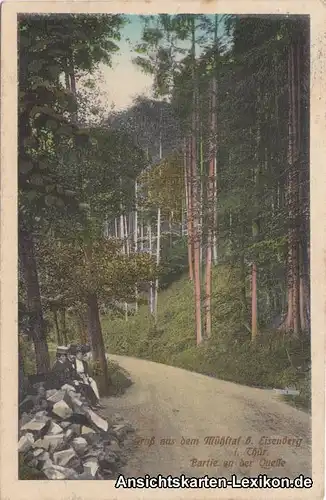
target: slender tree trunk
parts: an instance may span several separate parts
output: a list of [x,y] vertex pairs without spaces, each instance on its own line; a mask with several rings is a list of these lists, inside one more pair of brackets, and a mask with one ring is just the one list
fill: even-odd
[[[136,254],[138,251],[138,190],[137,179],[135,182],[135,202],[134,223],[134,250]],[[135,290],[135,310],[137,313],[138,309],[138,288],[136,283]]]
[[184,167],[185,181],[186,203],[187,224],[188,254],[189,275],[189,279],[193,281],[194,274],[193,269],[193,259],[194,255],[193,248],[194,250],[193,239],[193,210],[192,203],[193,199],[192,190],[192,177],[191,156],[189,147],[190,143],[187,138],[185,140],[184,149]]
[[230,248],[232,248],[232,237],[233,223],[232,212],[230,209],[229,216],[229,229],[228,233],[229,233]]
[[126,254],[128,255],[130,254],[129,241],[129,233],[127,221],[127,216],[125,215],[123,219],[124,226],[124,230],[126,245]]
[[[153,283],[151,280],[149,290],[149,306],[150,314],[154,315],[153,300]],[[151,223],[149,222],[147,226],[147,230],[149,243],[149,247],[150,255],[152,255],[152,232]]]
[[122,241],[122,253],[125,254],[126,252],[125,240],[124,229],[124,217],[122,213],[121,212],[120,219],[120,238]]
[[[124,244],[123,249],[124,247],[124,251],[123,253],[128,255],[128,242],[126,229],[125,224],[125,216],[122,215],[121,218],[122,235],[124,240]],[[128,321],[128,304],[125,300],[124,304],[125,316],[125,320]]]
[[[301,246],[301,252],[302,268],[301,281],[300,294],[302,305],[302,320],[301,327],[302,331],[310,329],[310,298],[309,263],[308,246],[307,237],[305,234],[302,239]],[[304,225],[302,231],[308,233],[308,228]]]
[[143,219],[141,219],[140,232],[140,237],[141,241],[140,242],[140,247],[142,251],[144,248],[144,226]]
[[213,262],[214,266],[218,265],[217,264],[217,240],[218,224],[217,201],[217,191],[218,187],[217,170],[217,141],[218,125],[217,108],[218,90],[217,79],[218,77],[217,60],[218,52],[217,54],[218,40],[218,16],[219,15],[215,14],[214,23],[214,46],[215,50],[214,65],[213,90],[212,96],[213,100],[212,106],[213,118],[213,123],[212,128],[214,136],[213,138],[214,150],[214,163],[213,186],[213,199],[212,201],[213,205],[212,209],[213,213],[212,242]]
[[295,75],[295,62],[294,45],[289,46],[288,67],[289,107],[288,130],[288,166],[287,206],[289,217],[288,246],[288,274],[287,278],[288,298],[288,310],[284,325],[287,331],[293,331],[294,336],[298,336],[300,332],[300,280],[299,276],[300,272],[299,253],[298,222],[299,197],[298,176],[298,165],[297,124],[297,109]]
[[184,215],[185,211],[184,200],[182,200],[181,207],[181,224],[180,235],[182,239],[184,235],[184,225],[185,219]]
[[217,251],[217,238],[218,224],[217,203],[217,161],[216,154],[215,152],[214,165],[214,186],[213,190],[214,194],[213,199],[213,260],[214,266],[216,266],[218,262],[217,257],[218,252]]
[[[291,331],[293,328],[293,292],[292,279],[292,275],[290,267],[290,264],[289,265],[289,269],[288,273],[287,282],[287,316],[285,322],[286,331]],[[290,263],[291,262],[291,258],[288,254],[289,263]],[[290,248],[288,252],[290,255]]]
[[253,342],[256,340],[258,331],[257,308],[257,272],[256,263],[253,263],[252,266],[251,292],[252,300],[252,320],[251,335],[251,339]]
[[300,280],[299,243],[298,231],[299,215],[299,175],[298,168],[299,162],[298,125],[298,105],[296,97],[300,82],[296,82],[296,71],[295,50],[295,46],[292,46],[291,57],[291,67],[292,107],[293,133],[291,167],[293,178],[293,218],[294,226],[292,229],[293,261],[293,332],[295,336],[298,336],[300,332]]
[[202,341],[201,303],[200,248],[199,225],[200,206],[198,206],[198,184],[197,161],[196,141],[197,125],[197,88],[196,73],[195,34],[195,19],[192,17],[192,61],[193,83],[192,135],[191,138],[191,157],[192,179],[192,185],[193,189],[192,193],[193,211],[193,215],[194,223],[193,227],[194,249],[194,287],[195,309],[196,339],[198,346]]
[[101,326],[99,313],[98,302],[96,294],[92,293],[88,295],[87,303],[88,313],[88,325],[90,337],[92,340],[91,346],[92,344],[93,359],[98,362],[101,370],[101,376],[102,380],[101,389],[101,395],[103,396],[109,394],[109,387],[111,382],[109,376],[107,363],[105,353],[105,348]]
[[19,251],[20,257],[26,289],[28,310],[32,317],[33,323],[32,330],[32,336],[35,352],[37,373],[47,373],[50,369],[50,360],[47,343],[42,308],[37,270],[34,252],[34,246],[33,237],[31,233],[25,226],[22,220],[20,220],[19,227]]
[[216,121],[216,82],[214,77],[212,87],[211,112],[211,137],[210,144],[209,167],[208,177],[207,194],[208,221],[207,228],[207,247],[206,260],[205,293],[205,332],[208,339],[211,335],[211,303],[212,281],[212,257],[213,245],[214,223],[214,159],[216,156],[215,137]]
[[199,213],[199,235],[200,257],[200,265],[202,269],[203,261],[203,243],[204,245],[203,236],[203,216],[204,194],[204,187],[203,182],[204,184],[203,167],[204,169],[203,162],[203,143],[202,134],[200,137],[200,190]]
[[[157,235],[156,256],[156,263],[158,267],[160,263],[160,249],[161,227],[161,209],[162,208],[158,207],[157,214]],[[158,306],[158,290],[159,284],[158,277],[155,282],[155,287],[154,308],[154,312],[155,320],[157,320]]]
[[118,225],[117,218],[114,219],[115,233],[115,238],[118,239]]
[[20,342],[19,340],[18,353],[18,359],[19,375],[18,379],[19,391],[19,403],[21,403],[25,395],[25,382],[26,380],[24,366],[24,360],[21,351],[21,347]]
[[173,244],[172,226],[172,219],[173,213],[172,211],[169,215],[169,247],[172,248]]
[[91,297],[89,294],[87,305],[87,325],[88,337],[90,342],[92,353],[92,358],[94,362],[98,361],[100,356],[100,350],[99,345],[97,341],[97,329],[96,314],[92,309],[92,305],[89,301]]
[[[120,207],[121,212],[120,217],[120,238],[122,241],[122,253],[125,255],[127,252],[126,240],[125,235],[125,231],[124,216],[122,210],[122,204]],[[126,322],[128,319],[128,305],[126,301],[124,303],[125,317]]]
[[[156,263],[158,267],[160,263],[160,257],[161,235],[161,208],[162,207],[158,206],[157,211],[157,228],[156,251]],[[154,308],[154,313],[155,321],[157,321],[158,307],[158,294],[159,282],[158,277],[155,282]],[[159,153],[159,157],[161,162],[163,156],[162,151],[162,110],[160,110],[160,130]],[[160,177],[161,175],[161,168],[160,170]]]
[[205,288],[205,334],[208,339],[211,335],[211,303],[212,281],[212,244],[210,231],[208,235],[206,258],[206,266],[205,281],[206,279]]
[[241,292],[242,306],[243,312],[243,316],[247,322],[248,318],[248,309],[246,293],[246,271],[245,267],[244,250],[241,252],[240,259],[240,272]]
[[310,301],[308,258],[307,256],[308,246],[309,220],[307,215],[309,212],[309,206],[307,192],[309,192],[309,184],[308,180],[309,170],[303,154],[304,146],[304,123],[309,123],[309,106],[303,106],[301,89],[303,83],[308,77],[305,63],[304,62],[304,53],[302,49],[309,43],[302,34],[298,44],[296,53],[297,109],[297,150],[299,175],[298,180],[299,187],[298,202],[299,217],[298,226],[298,237],[300,282],[299,286],[300,292],[300,332],[308,331],[309,325],[309,299]]
[[300,305],[300,329],[301,331],[305,331],[308,327],[307,323],[306,308],[306,297],[304,281],[303,277],[301,275],[300,280],[300,295],[299,299]]
[[110,231],[109,228],[109,223],[107,219],[104,223],[103,233],[104,237],[105,238],[109,238]]
[[[254,204],[254,214],[252,220],[252,240],[254,244],[259,239],[260,225],[260,199],[261,171],[262,167],[261,163],[262,159],[262,151],[261,116],[261,109],[263,106],[263,98],[260,87],[258,88],[257,103],[257,122],[256,145],[256,152],[255,156],[256,164],[253,169]],[[257,308],[258,304],[257,295],[257,269],[256,256],[254,256],[254,261],[252,264],[252,304],[251,319],[252,323],[251,330],[251,339],[254,343],[258,334],[258,313]]]
[[68,345],[67,335],[66,320],[66,309],[64,308],[60,310],[60,320],[62,336],[62,339],[64,343],[64,345]]
[[55,328],[57,340],[57,344],[60,345],[61,345],[62,339],[61,341],[61,336],[60,331],[58,319],[57,309],[53,309],[53,316]]
[[[75,78],[75,69],[73,53],[71,50],[69,57],[68,64],[68,69],[69,75],[67,81],[67,73],[66,76],[66,85],[69,79],[69,83],[70,81],[69,89],[75,97],[77,99],[76,79]],[[77,123],[78,117],[77,112],[77,108],[76,110],[72,115],[72,119],[73,123]]]

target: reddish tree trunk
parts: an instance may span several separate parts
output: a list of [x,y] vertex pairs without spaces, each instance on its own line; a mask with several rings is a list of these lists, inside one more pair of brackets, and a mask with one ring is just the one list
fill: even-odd
[[200,242],[199,221],[200,207],[198,203],[198,184],[197,161],[196,141],[197,129],[197,86],[196,73],[195,34],[195,20],[193,16],[192,21],[192,66],[193,88],[193,92],[191,134],[191,160],[192,182],[192,191],[193,225],[194,277],[195,320],[196,328],[196,340],[198,346],[202,341],[201,314],[201,291],[200,268]]
[[257,329],[257,270],[256,265],[254,262],[252,265],[252,282],[251,286],[252,304],[252,327],[251,329],[252,341],[255,341],[257,337],[258,330]]
[[[259,237],[260,227],[260,218],[259,214],[260,192],[261,164],[262,156],[261,158],[262,148],[261,125],[261,106],[262,96],[260,87],[258,88],[257,101],[258,105],[257,122],[256,149],[256,166],[253,170],[254,198],[254,216],[252,222],[252,232],[253,242],[257,241]],[[252,264],[252,291],[251,318],[252,322],[251,331],[251,339],[254,343],[258,334],[258,321],[257,298],[257,271],[256,256],[254,256],[254,261]]]
[[195,309],[196,335],[197,345],[202,342],[201,315],[201,293],[200,270],[200,241],[198,227],[199,212],[198,209],[198,184],[197,180],[198,178],[197,174],[195,137],[192,137],[192,151],[191,160],[192,166],[193,188],[192,198],[193,210],[193,217],[194,221],[193,228],[193,240],[194,262],[194,287]]
[[208,230],[207,243],[206,259],[205,280],[205,334],[208,339],[211,335],[211,303],[212,281],[212,234],[210,230]]
[[217,174],[217,165],[216,152],[215,150],[214,165],[214,179],[213,200],[213,254],[213,259],[214,265],[217,265],[217,241],[218,223],[217,202],[217,191],[218,187]]
[[211,336],[211,303],[212,281],[212,263],[214,228],[214,191],[215,163],[216,149],[215,144],[216,122],[216,81],[214,76],[212,88],[211,113],[211,132],[210,151],[209,168],[207,190],[208,225],[206,262],[205,285],[205,333],[208,338]]
[[188,249],[189,278],[192,282],[194,277],[193,268],[193,221],[192,198],[192,180],[190,159],[189,150],[189,143],[187,139],[185,139],[184,164],[185,184],[187,217]]
[[288,130],[288,176],[287,199],[287,205],[289,216],[288,249],[288,272],[287,276],[288,298],[288,308],[286,320],[284,325],[287,331],[292,331],[295,336],[299,336],[300,330],[300,265],[298,228],[299,218],[299,190],[298,157],[298,104],[296,90],[299,86],[295,84],[296,70],[295,65],[296,61],[295,54],[295,46],[291,45],[289,49],[288,66],[289,107]]
[[303,277],[300,277],[300,298],[299,296],[300,302],[300,328],[301,332],[306,330],[308,326],[307,322],[306,311],[307,306],[306,305],[306,301],[305,286]]
[[[215,136],[213,141],[214,147],[214,163],[213,202],[212,200],[213,206],[212,208],[213,212],[213,231],[212,235],[213,261],[214,265],[217,265],[217,238],[218,224],[217,201],[217,191],[218,187],[217,176],[217,135],[218,131],[217,102],[218,97],[217,92],[218,91],[217,84],[217,69],[216,58],[215,60],[215,73],[213,81],[213,110],[212,108],[213,114],[213,132]],[[214,41],[215,50],[217,50],[218,32],[218,16],[219,15],[215,14]]]

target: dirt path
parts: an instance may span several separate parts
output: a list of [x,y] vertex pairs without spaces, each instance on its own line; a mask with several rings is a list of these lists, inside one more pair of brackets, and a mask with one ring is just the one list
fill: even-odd
[[[264,473],[270,476],[294,477],[300,474],[311,476],[311,458],[310,419],[309,415],[273,398],[269,391],[246,387],[200,375],[177,368],[129,357],[110,355],[111,359],[117,362],[130,373],[134,383],[122,397],[107,399],[106,415],[117,412],[137,429],[133,437],[134,451],[124,471],[127,476],[163,474],[201,476],[207,474],[213,476],[228,476],[233,473],[239,476],[254,476],[259,473]],[[294,438],[294,442],[285,444],[267,444],[269,438]],[[215,444],[205,444],[205,437],[216,437]],[[170,443],[163,444],[162,439],[171,439]],[[221,437],[225,438],[226,443],[222,444]]]

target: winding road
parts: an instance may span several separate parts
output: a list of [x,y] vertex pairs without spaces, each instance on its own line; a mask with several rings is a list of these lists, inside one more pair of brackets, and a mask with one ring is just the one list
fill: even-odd
[[105,415],[109,417],[111,413],[118,413],[137,429],[132,438],[132,453],[124,472],[126,476],[162,475],[213,476],[255,476],[260,473],[270,476],[294,477],[300,475],[311,476],[311,416],[290,406],[274,397],[271,391],[252,388],[216,379],[181,369],[131,357],[109,355],[111,359],[129,372],[134,383],[122,397],[103,399],[106,407]]

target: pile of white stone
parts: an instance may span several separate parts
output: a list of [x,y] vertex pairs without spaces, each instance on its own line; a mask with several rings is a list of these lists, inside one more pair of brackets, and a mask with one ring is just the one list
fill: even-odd
[[48,390],[44,396],[41,412],[39,406],[22,415],[19,424],[19,440],[18,447],[19,453],[23,455],[23,461],[25,465],[43,472],[46,479],[78,480],[111,479],[116,477],[119,469],[127,462],[124,449],[124,442],[133,428],[118,415],[113,416],[109,421],[93,411],[79,393],[76,393],[73,387],[66,384],[59,390]]

